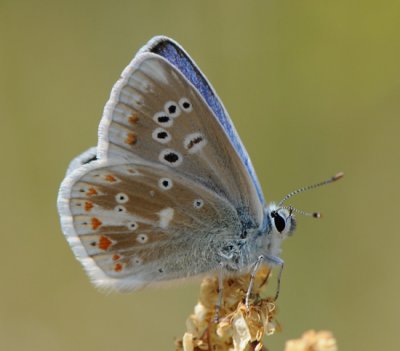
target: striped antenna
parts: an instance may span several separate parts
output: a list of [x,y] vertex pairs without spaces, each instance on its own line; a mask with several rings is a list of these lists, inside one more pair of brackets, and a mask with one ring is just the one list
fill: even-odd
[[319,212],[306,212],[298,209],[292,206],[284,206],[279,208],[287,209],[291,215],[294,212],[302,215],[311,217],[316,218],[321,218],[322,216],[323,215]]
[[340,172],[338,173],[332,177],[324,181],[314,184],[300,188],[288,194],[279,202],[277,206],[281,208],[286,208],[287,209],[291,212],[295,212],[306,216],[311,216],[315,218],[321,218],[321,213],[317,212],[313,212],[311,213],[302,211],[295,208],[291,206],[283,207],[282,207],[283,203],[287,201],[290,198],[302,192],[317,188],[321,186],[329,184],[336,181],[340,179],[344,176],[344,172]]

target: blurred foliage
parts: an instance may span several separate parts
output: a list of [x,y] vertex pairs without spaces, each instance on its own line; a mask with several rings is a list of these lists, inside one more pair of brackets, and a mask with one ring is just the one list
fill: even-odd
[[8,351],[21,350],[174,350],[173,338],[183,335],[185,319],[197,299],[198,282],[126,295],[105,295],[94,290],[61,234],[56,207],[57,191],[69,161],[77,154],[96,143],[97,126],[112,85],[136,51],[155,34],[166,34],[179,41],[202,68],[221,96],[251,156],[264,190],[267,201],[278,200],[293,188],[320,180],[342,169],[346,175],[343,182],[297,197],[294,203],[303,210],[320,210],[326,215],[322,221],[299,217],[297,233],[284,244],[285,267],[278,316],[284,330],[265,342],[270,350],[283,350],[284,340],[297,337],[310,328],[332,330],[341,350],[393,350],[398,348],[397,334],[400,287],[398,253],[400,241],[395,224],[399,202],[400,24],[400,3],[396,1],[314,0],[294,1],[282,0],[258,1],[214,0],[192,1],[97,1],[1,0],[0,5],[0,107],[1,193],[2,253],[0,301],[0,348]]

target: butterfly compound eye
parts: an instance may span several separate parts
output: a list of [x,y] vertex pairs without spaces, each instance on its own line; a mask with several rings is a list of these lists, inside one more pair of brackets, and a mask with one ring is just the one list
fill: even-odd
[[275,226],[278,232],[282,233],[284,231],[286,224],[284,218],[276,212],[275,211],[271,213],[271,217],[273,218]]

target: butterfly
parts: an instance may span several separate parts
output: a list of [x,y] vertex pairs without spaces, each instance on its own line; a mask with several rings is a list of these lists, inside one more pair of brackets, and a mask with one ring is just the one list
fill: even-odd
[[157,36],[150,40],[137,54],[126,68],[113,88],[100,123],[98,145],[88,150],[71,162],[59,191],[58,206],[63,231],[73,251],[94,284],[99,287],[119,291],[129,291],[168,281],[217,272],[223,276],[252,271],[262,264],[284,266],[280,255],[282,242],[295,228],[294,212],[306,213],[282,204],[290,197],[302,191],[340,179],[341,174],[321,183],[292,192],[279,203],[266,205],[260,185],[249,157],[224,106],[211,85],[191,58],[178,43],[164,36]]

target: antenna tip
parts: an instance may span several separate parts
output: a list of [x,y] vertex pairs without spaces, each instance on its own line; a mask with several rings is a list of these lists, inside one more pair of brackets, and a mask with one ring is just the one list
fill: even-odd
[[319,212],[316,212],[312,213],[313,218],[318,218],[316,219],[322,218],[322,214]]
[[332,181],[336,181],[344,177],[344,173],[342,172],[338,172],[337,174],[332,177]]

